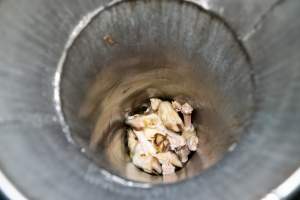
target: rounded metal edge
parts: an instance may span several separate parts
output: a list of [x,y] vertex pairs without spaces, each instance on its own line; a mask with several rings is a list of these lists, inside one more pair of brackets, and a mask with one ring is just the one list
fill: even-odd
[[[96,16],[103,10],[108,7],[110,7],[121,2],[126,0],[113,0],[106,6],[102,6],[84,16],[75,27],[71,33],[69,39],[66,44],[63,51],[62,55],[58,63],[53,82],[54,89],[54,93],[53,97],[55,108],[59,117],[60,122],[63,126],[63,129],[67,136],[67,139],[71,142],[73,142],[69,129],[65,121],[63,113],[61,108],[60,89],[61,76],[63,69],[63,67],[68,51],[78,36],[93,19]],[[289,196],[297,190],[300,186],[300,168],[288,178],[280,185],[275,189],[262,198],[262,200],[279,200],[285,198]],[[28,200],[14,185],[0,170],[0,188],[6,197],[12,200]],[[111,179],[119,183],[134,187],[134,184],[122,179],[113,175],[106,171],[103,171],[103,175],[107,178]],[[202,8],[202,9],[208,11],[210,7],[206,5],[201,5],[204,1],[190,0],[184,0]],[[118,181],[115,180],[118,179]]]
[[[53,98],[54,102],[55,109],[59,119],[59,121],[62,127],[63,132],[66,136],[66,138],[69,142],[73,144],[75,143],[72,138],[70,128],[66,122],[64,114],[62,109],[61,92],[61,80],[63,72],[63,68],[68,54],[69,49],[70,49],[77,38],[86,27],[92,22],[94,18],[98,15],[104,10],[127,0],[114,0],[104,6],[101,6],[85,15],[79,22],[75,27],[71,33],[65,46],[63,50],[62,55],[58,63],[53,82],[54,92]],[[113,182],[129,187],[134,187],[148,189],[146,188],[151,188],[151,185],[147,183],[135,182],[122,178],[111,173],[106,170],[101,169],[101,173],[104,177],[106,179]]]
[[[70,143],[75,144],[71,133],[70,128],[67,123],[62,109],[61,92],[61,81],[63,74],[63,70],[66,59],[68,55],[68,52],[78,37],[82,32],[93,20],[96,17],[103,11],[114,6],[129,0],[112,0],[111,2],[103,6],[101,6],[83,16],[79,22],[72,31],[63,50],[61,57],[59,60],[53,81],[54,93],[53,97],[55,109],[59,119],[60,125],[61,123],[63,133],[65,134],[66,138]],[[244,53],[246,60],[251,67],[251,59],[246,48],[237,36],[235,32],[228,22],[216,13],[212,11],[210,7],[206,1],[190,0],[184,0],[182,1],[193,5],[215,18],[219,21],[224,24],[227,29],[228,29],[239,46]],[[100,169],[103,176],[110,181],[115,182],[128,187],[147,188],[151,188],[153,185],[147,183],[131,181],[127,179],[117,176],[111,173],[106,170]],[[250,66],[251,76],[252,88],[255,89],[255,79]],[[255,99],[254,97],[251,98]]]
[[11,200],[30,200],[24,196],[9,180],[2,172],[1,170],[0,172],[0,186],[1,192],[3,192],[5,196],[6,197]]
[[300,168],[298,168],[295,172],[282,183],[276,188],[264,197],[262,200],[274,200],[287,199],[295,193],[300,187]]

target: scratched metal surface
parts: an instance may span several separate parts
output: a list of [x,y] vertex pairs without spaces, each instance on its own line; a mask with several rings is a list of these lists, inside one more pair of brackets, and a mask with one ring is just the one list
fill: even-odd
[[252,125],[235,150],[215,166],[201,175],[186,181],[170,185],[148,188],[130,187],[112,180],[117,178],[101,171],[75,147],[67,141],[63,132],[59,117],[53,104],[53,82],[58,63],[66,43],[71,32],[83,16],[99,7],[107,5],[109,1],[94,0],[78,1],[70,0],[58,1],[26,0],[22,1],[12,0],[1,0],[0,5],[0,111],[0,169],[16,188],[28,199],[122,199],[126,198],[135,199],[241,199],[260,199],[283,181],[300,166],[300,142],[299,125],[300,117],[299,92],[300,86],[299,41],[300,27],[299,16],[300,4],[298,0],[288,0],[248,1],[229,0],[195,1],[205,9],[214,12],[228,23],[236,33],[235,37],[245,45],[251,60],[256,81],[255,92],[257,111],[254,115]]

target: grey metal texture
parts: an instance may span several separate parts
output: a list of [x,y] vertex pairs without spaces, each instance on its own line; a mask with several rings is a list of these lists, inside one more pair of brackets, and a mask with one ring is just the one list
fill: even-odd
[[[237,141],[245,128],[251,121],[251,115],[254,111],[254,82],[247,53],[226,22],[212,13],[206,11],[196,4],[190,2],[168,1],[152,1],[148,2],[140,1],[117,1],[105,7],[97,10],[86,17],[74,30],[60,62],[55,76],[54,87],[55,104],[63,127],[68,138],[83,147],[85,152],[104,169],[108,170],[121,177],[131,180],[146,182],[142,187],[149,187],[154,184],[179,181],[197,175],[202,171],[220,160],[229,147]],[[200,145],[197,152],[189,163],[173,177],[150,176],[141,172],[131,164],[124,143],[125,138],[124,116],[126,112],[133,112],[139,110],[139,106],[147,103],[151,97],[170,98],[183,102],[187,101],[194,106],[194,120],[195,128],[199,130]],[[117,44],[108,44],[100,39],[108,34]]]
[[[204,52],[204,58],[217,73],[219,80],[223,80],[219,66],[232,66],[229,76],[241,72],[241,77],[254,83],[250,86],[234,79],[233,90],[223,88],[224,92],[228,91],[237,106],[233,109],[238,112],[242,105],[248,106],[246,93],[255,98],[249,104],[254,103],[255,109],[250,113],[252,117],[236,149],[219,162],[200,174],[193,174],[193,177],[173,184],[150,185],[135,185],[122,173],[111,173],[105,169],[113,165],[106,165],[101,169],[80,151],[84,150],[66,140],[66,127],[62,127],[62,117],[57,111],[54,86],[56,86],[55,78],[62,55],[66,48],[71,34],[80,21],[84,23],[87,15],[110,5],[112,1],[96,0],[50,0],[1,0],[0,5],[0,158],[1,179],[9,180],[14,187],[3,191],[13,199],[20,199],[14,188],[27,199],[55,199],[59,200],[100,199],[193,199],[225,200],[240,199],[250,200],[262,198],[286,179],[300,166],[300,136],[299,132],[300,112],[300,66],[299,61],[300,39],[300,23],[299,18],[300,2],[296,0],[267,0],[263,1],[213,0],[188,1],[198,5],[199,11],[205,17],[199,22],[206,22],[205,16],[213,16],[207,26],[211,26],[206,34],[208,39],[200,52]],[[79,94],[84,90],[86,82],[80,79],[80,83],[68,86],[62,82],[62,91],[61,96],[66,105],[65,116],[72,133],[76,117],[70,113],[82,100],[80,96],[72,95],[71,89],[78,88]],[[99,46],[90,43],[84,35],[82,40],[77,40],[80,48],[74,50],[78,57],[65,67],[75,66],[75,72],[70,72],[70,80],[78,78],[80,69],[76,62],[93,62],[92,58],[79,57]],[[172,5],[175,1],[139,0],[132,3],[143,1],[145,5],[153,5],[153,10],[160,5]],[[161,29],[150,27],[152,18],[149,22],[138,28],[146,33],[160,34]],[[166,15],[183,16],[188,15],[190,10],[180,9],[176,11],[170,10]],[[181,38],[186,23],[182,23],[180,29],[170,32]],[[148,6],[144,6],[145,12],[139,11],[140,16],[149,16]],[[70,93],[64,97],[65,88],[70,88]],[[80,46],[80,42],[87,42],[88,47]],[[244,102],[238,102],[238,93]],[[198,34],[199,40],[204,35]],[[111,16],[119,16],[117,12]],[[218,22],[214,26],[214,18]],[[222,36],[228,37],[222,40]]]

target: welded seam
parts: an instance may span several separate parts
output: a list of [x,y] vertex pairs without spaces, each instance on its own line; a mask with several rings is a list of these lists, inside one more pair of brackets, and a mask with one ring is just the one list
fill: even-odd
[[[205,12],[212,17],[216,19],[224,25],[230,32],[240,48],[243,53],[248,64],[250,80],[251,84],[251,92],[252,108],[253,112],[249,115],[250,123],[246,126],[244,128],[245,132],[249,132],[249,130],[251,126],[251,120],[252,118],[253,120],[257,110],[258,110],[257,105],[258,99],[256,93],[257,82],[256,77],[254,71],[252,60],[247,48],[246,47],[243,40],[241,40],[234,28],[233,28],[229,22],[228,22],[221,16],[217,13],[211,10],[208,10],[200,5],[198,4],[201,3],[206,0],[184,0],[187,2],[195,3],[201,10]],[[209,4],[204,5],[210,9]]]
[[[63,72],[64,65],[70,49],[78,37],[84,30],[102,11],[118,4],[128,0],[113,0],[105,6],[100,6],[100,7],[84,16],[75,27],[68,39],[63,51],[60,59],[58,63],[57,69],[55,73],[53,82],[54,90],[54,94],[53,98],[56,111],[60,122],[67,139],[69,143],[75,144],[71,134],[70,128],[66,122],[64,114],[62,109],[61,88],[61,83]],[[107,180],[119,183],[119,184],[131,187],[150,188],[151,186],[150,184],[144,183],[133,182],[122,178],[115,175],[111,173],[106,170],[101,169],[100,172]]]
[[[63,75],[63,71],[64,65],[68,56],[68,53],[72,46],[79,36],[90,23],[103,11],[121,3],[125,2],[129,2],[129,0],[114,0],[106,5],[98,8],[84,16],[75,27],[71,33],[68,39],[64,48],[60,59],[58,63],[53,82],[54,92],[53,98],[54,102],[55,109],[57,113],[60,124],[61,122],[62,129],[65,134],[67,139],[70,143],[75,144],[71,134],[70,128],[67,123],[62,109],[61,88],[61,83]],[[252,67],[251,60],[250,56],[246,48],[243,43],[239,38],[232,26],[219,15],[211,10],[206,1],[200,0],[177,0],[175,1],[189,3],[195,6],[200,10],[208,14],[208,15],[224,25],[226,29],[230,32],[234,40],[238,45],[243,53],[244,56],[249,65],[251,82],[253,91],[255,90],[256,85]],[[106,170],[102,169],[101,173],[107,180],[119,183],[119,184],[131,187],[146,188],[150,188],[153,186],[151,184],[138,182],[134,182],[124,178],[122,178],[111,173]],[[255,102],[254,91],[252,93],[253,102]]]
[[248,40],[261,28],[269,14],[273,12],[275,8],[276,8],[286,1],[288,0],[278,0],[270,6],[258,19],[254,24],[254,26],[240,39],[244,42]]
[[55,73],[53,82],[54,92],[53,101],[54,99],[54,105],[57,112],[58,117],[63,129],[63,131],[66,135],[67,141],[73,144],[74,144],[69,127],[66,122],[65,119],[62,108],[61,89],[61,82],[63,74],[63,67],[67,58],[69,49],[70,49],[77,38],[80,34],[98,13],[105,9],[102,5],[101,7],[92,12],[89,13],[82,18],[71,33],[64,48],[63,52],[58,64],[57,69]]
[[[282,183],[274,189],[261,199],[262,200],[281,200],[286,199],[293,195],[293,193],[297,191],[298,188],[299,190],[300,172],[300,168],[298,168],[295,172]],[[270,14],[279,6],[288,0],[278,0],[267,9],[267,11],[261,15],[252,28],[243,36],[241,40],[245,42],[251,38],[262,26],[269,15]]]

